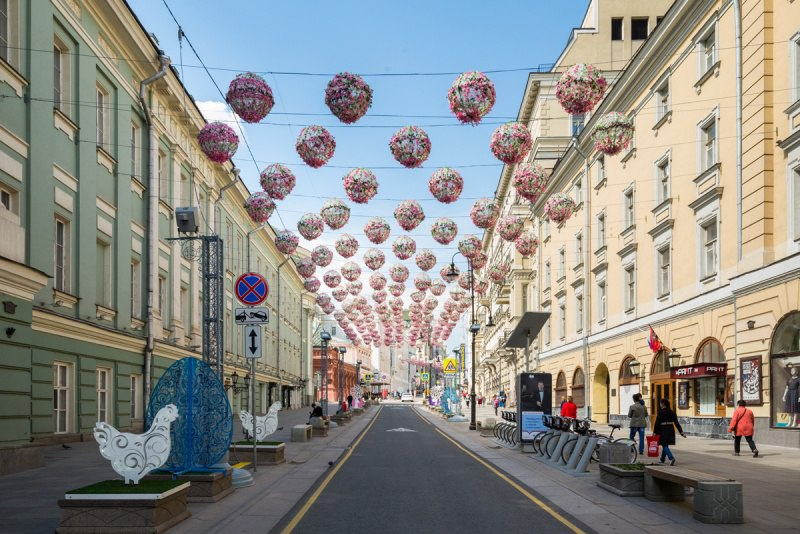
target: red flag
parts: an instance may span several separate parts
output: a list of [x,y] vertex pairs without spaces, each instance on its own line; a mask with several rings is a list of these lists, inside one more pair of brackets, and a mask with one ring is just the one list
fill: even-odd
[[659,338],[650,325],[649,332],[649,336],[647,340],[648,345],[653,353],[659,352],[663,347],[663,346]]

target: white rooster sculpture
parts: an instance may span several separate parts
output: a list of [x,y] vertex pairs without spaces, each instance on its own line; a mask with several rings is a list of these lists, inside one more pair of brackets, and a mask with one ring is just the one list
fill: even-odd
[[119,431],[112,426],[104,422],[97,422],[93,431],[94,436],[100,447],[100,452],[103,457],[111,461],[112,468],[125,479],[125,483],[138,484],[140,479],[154,469],[161,467],[169,457],[171,446],[170,430],[172,421],[178,418],[178,408],[170,403],[158,411],[152,425],[148,431],[142,434],[132,434]]
[[[256,436],[256,441],[262,441],[268,436],[275,432],[278,426],[278,412],[282,406],[281,402],[275,402],[270,407],[266,415],[262,416],[256,416],[256,426],[255,430]],[[239,415],[245,435],[249,438],[253,428],[253,417],[249,412],[242,410]]]

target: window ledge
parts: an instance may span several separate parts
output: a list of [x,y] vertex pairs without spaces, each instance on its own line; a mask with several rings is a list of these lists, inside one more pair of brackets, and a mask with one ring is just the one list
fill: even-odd
[[55,289],[53,289],[53,303],[61,302],[57,307],[62,307],[66,308],[73,309],[77,303],[79,299],[77,296]]
[[28,87],[29,83],[22,74],[6,61],[0,57],[0,81],[4,82],[9,85],[18,97],[22,98],[26,87]]
[[607,248],[607,245],[604,244],[600,246],[594,251],[594,254],[597,256],[602,254],[606,252]]
[[97,163],[107,169],[110,174],[114,175],[114,170],[116,166],[116,161],[102,146],[98,145],[97,148]]
[[798,99],[792,104],[787,108],[784,111],[785,114],[790,115],[794,114],[795,112],[800,111],[800,99]]
[[77,124],[72,121],[67,115],[58,108],[53,108],[54,120],[54,127],[59,130],[65,133],[69,139],[69,140],[74,142],[79,128]]
[[669,301],[671,293],[669,292],[664,294],[657,297],[657,301],[661,303],[665,303]]
[[705,276],[698,281],[702,284],[706,284],[712,282],[717,277],[717,273],[715,271],[715,273]]
[[96,318],[103,321],[110,321],[114,319],[117,314],[116,310],[107,307],[96,303]]
[[634,158],[636,154],[636,148],[632,147],[621,157],[620,161],[621,163],[625,163],[632,158]]
[[703,182],[706,178],[715,173],[719,171],[721,167],[721,162],[717,162],[701,172],[692,180],[696,184]]
[[602,177],[594,187],[595,190],[598,190],[605,186],[607,182],[607,178],[605,177],[606,176]]
[[711,76],[719,76],[720,70],[721,61],[717,60],[716,62],[701,75],[697,81],[694,86],[697,94],[701,94],[702,86]]
[[653,131],[657,131],[660,127],[666,123],[672,123],[672,110],[670,109],[661,116],[657,121],[652,128]]

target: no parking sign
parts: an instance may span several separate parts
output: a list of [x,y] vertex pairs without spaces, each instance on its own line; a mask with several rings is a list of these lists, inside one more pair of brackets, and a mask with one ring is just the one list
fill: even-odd
[[266,281],[263,276],[257,273],[250,272],[245,273],[238,277],[235,283],[235,292],[238,300],[244,304],[250,306],[256,306],[264,302],[267,297],[269,289]]

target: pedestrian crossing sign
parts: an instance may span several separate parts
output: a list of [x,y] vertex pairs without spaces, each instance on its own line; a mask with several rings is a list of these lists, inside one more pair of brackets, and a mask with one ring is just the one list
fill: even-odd
[[443,364],[443,372],[446,374],[454,374],[458,372],[458,367],[456,358],[445,358]]
[[429,373],[425,372],[421,373],[421,380],[424,381],[428,381],[429,379]]
[[364,382],[371,382],[372,380],[372,374],[365,374],[364,377]]

